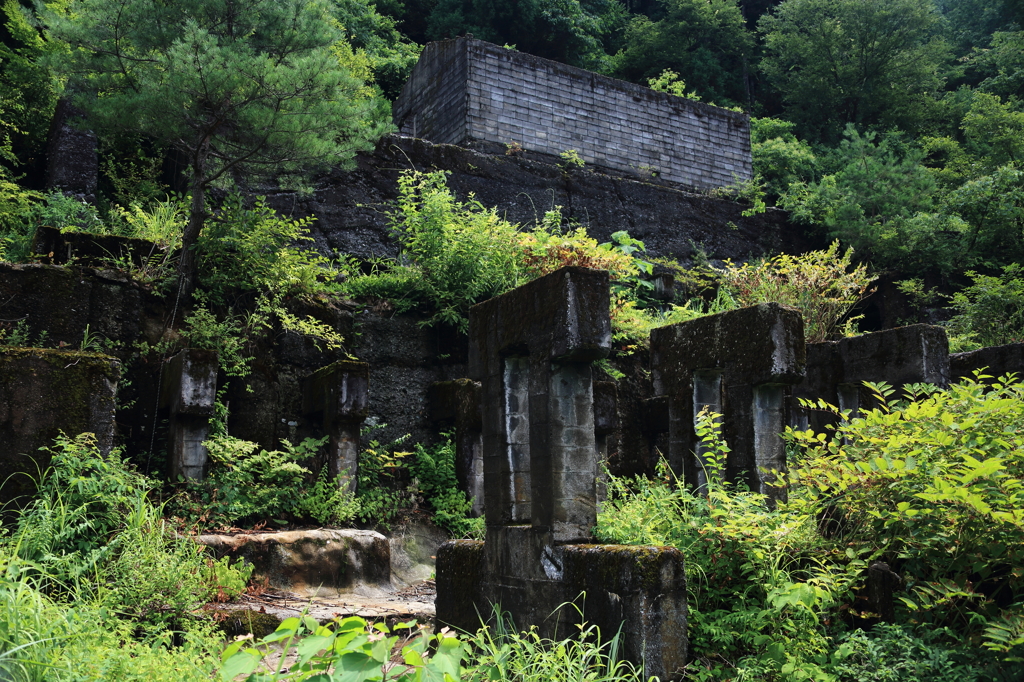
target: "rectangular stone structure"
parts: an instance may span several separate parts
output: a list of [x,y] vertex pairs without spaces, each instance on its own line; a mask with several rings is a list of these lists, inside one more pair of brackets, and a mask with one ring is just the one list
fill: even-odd
[[480,407],[481,384],[465,378],[451,381],[437,382],[429,386],[427,399],[431,421],[443,428],[454,428],[456,445],[456,477],[460,488],[472,502],[470,516],[477,517],[483,516],[484,502],[484,483],[482,425]]
[[[929,383],[941,387],[948,387],[950,376],[950,359],[945,329],[933,325],[917,324],[908,326],[831,341],[807,344],[807,376],[793,391],[793,399],[823,400],[844,410],[855,412],[863,406],[873,405],[874,398],[863,382],[886,382],[896,389],[895,397],[900,397],[902,386],[915,383]],[[834,422],[834,416],[825,411],[797,408],[791,415],[795,426],[821,432]]]
[[467,37],[428,43],[394,107],[394,119],[402,134],[442,143],[476,147],[519,143],[525,150],[553,155],[575,148],[585,162],[625,173],[658,178],[696,189],[712,189],[752,178],[749,116],[655,90]]
[[567,267],[471,308],[469,370],[472,378],[480,381],[484,464],[486,538],[483,542],[452,541],[437,550],[437,622],[473,631],[498,608],[520,628],[536,626],[543,637],[571,635],[577,612],[560,606],[577,600],[587,621],[599,625],[607,640],[621,629],[626,655],[647,665],[647,673],[671,679],[684,664],[687,652],[685,578],[682,554],[671,548],[607,547],[588,544],[597,519],[600,438],[615,430],[615,386],[593,382],[591,363],[609,354],[611,343],[608,272]]
[[323,430],[329,437],[327,456],[328,475],[333,479],[344,474],[341,484],[354,494],[357,490],[360,429],[368,414],[368,403],[369,365],[363,362],[342,360],[323,367],[303,380],[303,413],[307,418],[322,419]]
[[50,349],[22,348],[6,348],[0,354],[0,469],[3,473],[0,483],[0,503],[4,504],[16,500],[20,506],[34,490],[37,477],[49,467],[49,454],[39,448],[52,446],[55,438],[62,432],[71,438],[85,432],[94,433],[101,452],[108,453],[113,445],[115,426],[114,416],[117,386],[122,366],[115,358],[100,354]]
[[1017,380],[1024,380],[1024,343],[1015,343],[999,346],[987,347],[973,351],[950,354],[950,381],[955,382],[973,377],[976,370],[981,370],[983,374],[997,379],[1008,373],[1015,373]]
[[161,384],[160,407],[170,412],[168,432],[169,473],[172,482],[179,478],[199,480],[205,476],[208,465],[208,453],[204,443],[209,435],[209,418],[213,415],[216,399],[218,364],[217,352],[198,349],[186,349],[173,356],[164,364]]
[[785,469],[785,452],[780,435],[786,424],[786,397],[790,387],[803,379],[805,360],[803,322],[799,311],[773,303],[739,309],[656,329],[651,332],[651,367],[655,395],[669,397],[669,465],[689,484],[698,487],[706,483],[695,428],[696,416],[703,407],[722,415],[721,433],[731,449],[726,465],[726,478],[732,481],[745,481],[750,488],[772,496],[783,495],[764,471]]
[[564,268],[471,308],[469,369],[470,377],[481,382],[481,391],[487,524],[491,527],[524,523],[552,533],[556,542],[588,537],[596,520],[595,481],[597,475],[591,363],[608,355],[612,343],[608,309],[609,285],[608,272],[573,267]]

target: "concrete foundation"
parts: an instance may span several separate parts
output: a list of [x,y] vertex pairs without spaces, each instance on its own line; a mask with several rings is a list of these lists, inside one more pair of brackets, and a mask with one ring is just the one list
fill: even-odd
[[340,477],[340,485],[345,486],[354,494],[357,488],[360,428],[367,415],[369,365],[365,363],[345,360],[333,363],[317,371],[303,381],[303,412],[308,419],[322,418],[323,432],[329,436],[327,455],[328,474],[332,479]]
[[208,467],[208,454],[204,442],[208,439],[209,427],[209,418],[213,415],[216,398],[218,363],[218,356],[216,352],[188,348],[171,358],[164,365],[161,387],[160,408],[169,410],[168,438],[169,470],[170,480],[187,479],[203,479]]

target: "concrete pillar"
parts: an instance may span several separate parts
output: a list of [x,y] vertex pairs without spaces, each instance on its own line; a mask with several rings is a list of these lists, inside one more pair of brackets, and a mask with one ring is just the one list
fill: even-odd
[[484,482],[481,417],[480,412],[480,384],[466,378],[453,381],[436,382],[428,389],[428,408],[431,421],[441,430],[455,428],[456,476],[460,488],[472,502],[471,517],[481,517],[484,512]]
[[322,419],[323,432],[329,436],[327,455],[328,475],[333,479],[340,476],[339,484],[354,494],[357,488],[359,443],[361,427],[367,416],[369,366],[362,362],[342,360],[323,367],[312,374],[303,381],[303,413],[309,419]]
[[782,489],[769,485],[773,481],[765,469],[785,469],[784,449],[780,436],[786,422],[788,388],[804,379],[805,351],[802,317],[796,310],[773,304],[762,304],[656,329],[651,333],[651,367],[655,394],[669,397],[669,465],[689,484],[698,488],[706,483],[704,463],[694,427],[696,416],[703,406],[722,415],[721,431],[730,448],[725,474],[729,481],[744,481],[750,487],[774,498],[784,496]]
[[218,356],[216,352],[196,349],[186,349],[172,357],[164,364],[161,385],[160,407],[170,412],[168,432],[169,474],[172,482],[180,478],[201,480],[207,472],[208,454],[203,442],[207,440],[209,431],[208,422],[214,411],[218,365]]
[[480,381],[485,495],[486,541],[445,543],[437,552],[437,622],[472,629],[498,603],[519,627],[537,626],[542,637],[571,632],[576,611],[558,608],[587,592],[582,617],[608,633],[622,629],[625,649],[635,662],[645,661],[648,673],[667,679],[684,664],[687,651],[684,566],[680,552],[663,548],[604,547],[587,544],[597,518],[601,456],[616,425],[614,384],[594,384],[591,364],[611,351],[608,273],[580,268],[565,268],[472,308],[470,316],[470,375]]

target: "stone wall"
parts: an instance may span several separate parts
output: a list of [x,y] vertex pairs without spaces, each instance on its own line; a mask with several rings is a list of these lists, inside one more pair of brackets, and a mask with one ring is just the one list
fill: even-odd
[[749,119],[746,115],[661,92],[481,41],[463,37],[428,44],[394,107],[394,118],[402,133],[441,143],[468,145],[476,143],[518,143],[525,149],[552,154],[575,148],[586,162],[625,172],[658,177],[692,188],[710,189],[752,177]]
[[528,227],[543,217],[545,211],[561,205],[564,218],[586,226],[590,235],[601,242],[609,240],[611,234],[622,229],[645,242],[649,255],[669,257],[689,263],[699,249],[712,258],[741,260],[769,253],[798,253],[824,245],[806,238],[803,229],[789,223],[785,212],[774,208],[761,215],[743,216],[744,204],[682,190],[677,186],[654,179],[620,178],[589,167],[565,172],[550,159],[534,155],[518,156],[492,155],[455,146],[402,137],[385,137],[374,152],[357,156],[357,167],[351,171],[335,171],[318,179],[311,197],[264,188],[257,192],[268,195],[268,204],[284,215],[294,217],[316,216],[310,230],[320,250],[331,256],[350,254],[363,258],[398,255],[398,246],[389,235],[389,210],[398,194],[397,180],[401,170],[447,171],[449,188],[462,200],[472,196],[510,221]]

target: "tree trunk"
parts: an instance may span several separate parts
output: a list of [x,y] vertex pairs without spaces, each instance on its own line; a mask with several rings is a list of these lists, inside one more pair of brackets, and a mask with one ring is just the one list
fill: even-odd
[[183,232],[179,268],[179,295],[182,299],[187,301],[196,289],[197,283],[198,263],[195,248],[204,225],[205,217],[205,155],[200,152],[194,160],[190,185],[191,201],[189,220]]

